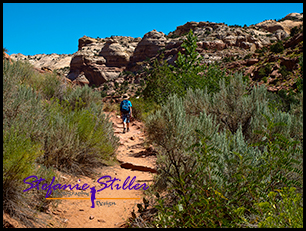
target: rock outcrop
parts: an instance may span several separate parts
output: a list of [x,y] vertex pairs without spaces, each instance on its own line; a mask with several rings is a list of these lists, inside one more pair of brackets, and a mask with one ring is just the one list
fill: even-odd
[[3,52],[3,59],[5,59],[9,61],[11,63],[12,62],[11,59],[10,55],[9,55],[5,52]]
[[26,60],[30,62],[36,69],[41,70],[48,69],[52,71],[54,70],[65,69],[69,69],[70,64],[73,54],[54,54],[56,53],[50,54],[38,54],[30,56],[31,55],[26,56],[22,54],[18,53],[19,54],[13,54],[10,56],[12,60]]
[[83,37],[78,40],[78,50],[80,50],[85,46],[90,44],[97,43],[97,39],[92,38],[85,35]]
[[139,38],[135,38],[123,36],[113,36],[109,38],[103,39],[91,39],[90,37],[84,36],[79,41],[79,50],[74,55],[71,60],[70,67],[70,71],[67,77],[71,80],[76,80],[79,76],[84,75],[87,80],[89,81],[89,85],[99,86],[108,81],[116,79],[120,74],[126,67],[130,61],[130,57],[133,53],[135,48],[140,40]]
[[[56,55],[58,54],[45,55],[25,56],[21,54],[11,55],[11,59],[16,59],[29,60],[37,69],[47,69],[51,70],[67,68],[67,77],[72,81],[76,80],[86,84],[100,86],[107,82],[109,86],[111,81],[116,81],[119,85],[125,81],[120,74],[124,71],[129,71],[135,73],[145,67],[147,61],[156,57],[163,53],[165,59],[168,63],[173,64],[177,57],[178,52],[185,52],[181,45],[187,34],[191,29],[198,39],[198,46],[197,50],[203,58],[203,63],[210,63],[234,57],[242,59],[247,55],[255,53],[256,49],[260,49],[271,44],[276,41],[285,39],[290,36],[291,29],[295,27],[299,28],[303,26],[303,14],[292,13],[277,21],[273,20],[268,20],[253,25],[240,27],[236,25],[230,26],[223,23],[207,22],[189,22],[176,28],[176,30],[166,35],[164,33],[153,30],[147,33],[141,38],[135,38],[124,36],[112,36],[108,38],[93,38],[85,36],[79,39],[78,51],[71,55]],[[232,62],[230,67],[234,68],[242,65],[249,67],[259,62],[258,57],[253,57],[244,61]],[[284,43],[284,47],[291,47],[300,43],[303,39],[303,33],[299,33],[294,36]],[[293,64],[286,60],[282,60],[283,64],[288,70],[293,69],[296,64],[296,59]]]
[[135,50],[131,59],[131,62],[134,63],[145,60],[145,59],[150,58],[151,58],[157,55],[160,50],[161,49],[165,47],[167,39],[166,38],[164,33],[154,30],[145,34],[142,39],[138,44]]
[[107,40],[107,41],[102,49],[99,54],[99,56],[101,56],[105,58],[106,62],[105,64],[110,67],[124,67],[128,64],[130,59],[131,53],[126,51],[126,49],[117,41],[113,39],[109,39],[111,40]]
[[73,81],[79,77],[79,76],[84,75],[87,80],[89,81],[89,85],[93,85],[99,86],[107,81],[114,79],[122,72],[124,68],[116,67],[106,67],[106,61],[104,57],[95,56],[91,55],[86,52],[78,51],[74,56],[71,61],[70,66],[70,72],[66,77]]
[[[302,25],[304,21],[300,21],[300,18],[298,21],[294,21],[290,19],[292,16],[291,17],[289,13],[284,19],[284,20],[278,22],[274,20],[267,20],[257,24],[255,25],[266,30],[269,32],[273,33],[279,30],[283,31],[289,35],[290,34],[290,30],[294,27],[298,27]],[[298,17],[301,18],[303,17]]]

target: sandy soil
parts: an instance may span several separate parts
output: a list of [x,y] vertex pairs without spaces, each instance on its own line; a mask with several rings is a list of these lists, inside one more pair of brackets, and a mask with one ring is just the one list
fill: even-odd
[[[121,227],[130,216],[133,209],[137,215],[137,203],[143,203],[142,197],[143,193],[142,189],[136,190],[122,189],[116,190],[116,187],[108,188],[96,193],[95,208],[91,208],[92,204],[90,197],[91,197],[90,188],[84,191],[80,190],[67,191],[67,195],[61,195],[61,198],[65,197],[70,199],[61,199],[60,203],[49,211],[48,211],[57,222],[50,221],[49,225],[52,227],[58,226],[55,223],[61,222],[62,226],[71,228],[78,227],[82,228],[115,227]],[[147,187],[152,182],[153,176],[156,172],[155,167],[156,156],[152,155],[143,147],[144,139],[143,124],[137,121],[131,122],[129,132],[123,134],[121,119],[117,117],[114,113],[108,113],[111,117],[115,129],[115,133],[120,139],[120,145],[117,152],[117,158],[119,163],[112,166],[106,166],[98,170],[99,177],[96,179],[85,177],[75,178],[62,174],[61,177],[80,185],[87,183],[90,187],[95,186],[96,190],[100,189],[104,186],[96,181],[101,177],[108,175],[114,178],[120,179],[121,181],[116,181],[113,186],[118,183],[121,187],[124,181],[130,176],[130,181],[135,175],[136,179],[133,185],[137,183],[141,185],[145,183]],[[108,178],[102,181],[104,182],[110,179]],[[78,199],[71,199],[72,198],[80,198]]]

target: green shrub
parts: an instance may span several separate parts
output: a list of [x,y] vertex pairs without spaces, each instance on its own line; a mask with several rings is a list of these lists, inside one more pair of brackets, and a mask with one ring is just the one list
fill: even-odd
[[34,75],[38,74],[31,68],[31,66],[29,62],[17,61],[15,62],[14,60],[11,64],[9,61],[5,60],[3,62],[3,73],[5,73],[5,75],[10,76],[12,81],[19,84],[26,83],[28,79],[31,79]]
[[130,100],[132,104],[132,113],[134,118],[143,121],[145,121],[146,117],[151,113],[152,113],[159,108],[157,104],[154,102],[147,100],[145,102],[144,98],[140,98],[131,98]]
[[279,71],[283,78],[284,78],[288,77],[286,76],[289,75],[290,72],[288,70],[287,72],[286,66],[283,65],[281,66]]
[[303,76],[303,55],[301,55],[299,59],[299,63],[301,70],[301,76]]
[[64,106],[71,107],[72,110],[79,110],[85,108],[89,108],[95,105],[102,108],[102,100],[101,96],[98,91],[94,91],[87,85],[86,84],[83,88],[79,86],[74,89],[69,91],[64,95],[62,103]]
[[303,204],[302,195],[296,192],[296,188],[292,187],[288,188],[289,187],[284,187],[284,188],[273,191],[268,194],[268,201],[262,202],[256,204],[258,210],[258,214],[260,214],[260,210],[263,214],[263,217],[260,217],[260,221],[258,223],[258,228],[303,228]]
[[300,32],[300,29],[296,26],[292,28],[291,27],[290,34],[291,37]]
[[283,44],[281,40],[277,41],[274,45],[273,43],[270,47],[270,51],[274,53],[279,53],[283,52],[284,48]]
[[176,77],[174,73],[172,71],[170,67],[166,62],[161,60],[162,61],[155,60],[153,66],[152,70],[150,70],[147,77],[146,86],[142,92],[146,101],[152,100],[158,104],[159,104],[163,103],[168,96],[172,93],[174,93],[181,92],[180,87],[176,82]]
[[260,77],[265,77],[269,76],[269,75],[271,72],[272,71],[270,63],[266,64],[264,67],[260,68],[260,69],[258,73]]
[[254,203],[253,208],[253,212],[252,216],[248,216],[244,215],[244,210],[245,212],[247,208],[241,207],[236,210],[237,215],[239,216],[242,222],[242,226],[245,227],[273,228],[303,228],[303,207],[302,198],[301,194],[296,192],[296,187],[284,187],[284,188],[273,190],[269,192],[266,200],[262,200],[258,203]]
[[99,108],[84,108],[77,110],[73,110],[66,105],[64,107],[56,101],[53,101],[51,105],[48,106],[49,117],[50,119],[48,132],[44,136],[44,156],[41,162],[46,166],[52,166],[60,170],[75,174],[82,174],[89,175],[93,173],[93,168],[101,165],[101,163],[109,163],[109,160],[113,158],[113,154],[118,146],[118,138],[114,136],[111,123],[107,117],[103,114]]
[[3,138],[4,145],[3,154],[3,193],[4,211],[8,212],[12,215],[19,205],[20,207],[23,196],[22,190],[22,180],[30,175],[32,175],[35,169],[35,159],[42,154],[39,144],[36,144],[29,139],[26,135],[22,134],[18,134],[13,127],[9,130],[4,131]]
[[[92,174],[94,167],[103,164],[108,164],[112,161],[114,152],[118,146],[118,139],[114,134],[112,124],[102,111],[102,105],[99,93],[93,91],[87,87],[74,89],[67,88],[65,92],[57,91],[62,89],[56,77],[49,75],[44,76],[33,71],[32,67],[27,63],[19,62],[10,63],[4,59],[3,64],[3,181],[3,210],[28,226],[34,226],[33,222],[41,222],[33,215],[37,210],[42,211],[46,210],[49,202],[45,202],[41,191],[26,193],[22,192],[25,186],[23,182],[24,178],[30,175],[35,175],[50,180],[54,174],[52,170],[56,168],[74,174]],[[42,85],[35,85],[40,77],[42,77]],[[45,87],[50,83],[50,88]]]
[[[252,147],[245,141],[240,127],[235,134],[225,132],[213,134],[207,138],[207,131],[211,130],[206,127],[197,132],[199,136],[195,144],[188,149],[183,158],[177,158],[178,153],[182,157],[183,150],[179,151],[174,155],[169,151],[161,153],[159,170],[164,176],[157,176],[163,178],[167,191],[163,197],[158,196],[156,207],[158,211],[153,224],[158,227],[242,227],[254,225],[261,226],[256,221],[264,219],[256,208],[260,201],[269,199],[266,192],[286,186],[295,186],[301,188],[302,184],[302,149],[300,145],[271,132],[276,124],[269,120],[268,130],[264,133],[266,137],[263,142],[267,142],[267,148],[262,151],[260,147]],[[294,216],[292,211],[285,216],[290,217]],[[301,204],[296,204],[297,208],[301,211]],[[301,223],[301,213],[299,213],[299,223]]]
[[47,127],[46,117],[46,113],[41,104],[41,97],[33,91],[30,87],[23,84],[29,75],[33,74],[31,71],[26,69],[31,67],[22,62],[13,62],[12,64],[7,61],[3,61],[3,210],[24,224],[33,227],[33,222],[41,222],[32,216],[36,208],[48,205],[41,202],[42,193],[27,194],[23,193],[24,186],[23,179],[32,174],[38,174],[48,180],[53,171],[38,166],[36,160],[43,155],[41,139]]
[[54,97],[55,97],[59,98],[63,96],[63,92],[61,81],[53,74],[46,74],[43,79],[41,87],[42,95],[43,95],[45,99],[49,100]]
[[[227,86],[221,81],[220,86],[220,91],[210,95],[206,90],[188,90],[185,97],[170,96],[164,105],[154,113],[148,116],[146,123],[149,141],[153,143],[158,151],[157,166],[159,173],[155,178],[153,194],[156,194],[155,205],[157,211],[151,224],[156,227],[247,227],[259,226],[258,222],[262,217],[256,220],[255,217],[259,215],[256,208],[256,204],[269,199],[267,192],[285,187],[297,187],[300,192],[303,186],[303,151],[301,143],[302,125],[302,119],[299,114],[270,110],[267,94],[267,90],[263,87],[255,87],[247,92],[247,86],[239,75],[235,75]],[[158,195],[161,190],[163,196]],[[247,224],[243,217],[247,217]]]
[[217,64],[205,65],[199,65],[202,60],[202,58],[196,50],[197,46],[197,39],[190,30],[187,36],[187,39],[183,42],[182,46],[185,50],[183,54],[179,52],[177,60],[175,62],[176,66],[168,65],[165,60],[162,60],[163,56],[161,56],[161,61],[155,60],[152,69],[148,71],[146,86],[143,92],[145,100],[152,100],[158,104],[164,103],[171,94],[175,94],[179,96],[184,96],[189,88],[195,89],[199,88],[204,90],[205,86],[209,92],[215,92],[219,90],[219,81],[222,79],[227,79],[225,72],[220,69]]
[[24,193],[25,185],[22,180],[31,175],[36,175],[50,181],[54,174],[52,169],[47,169],[37,164],[36,159],[43,155],[42,147],[40,143],[32,141],[26,134],[18,133],[14,127],[3,132],[3,211],[9,214],[15,219],[16,219],[28,227],[33,227],[35,225],[44,223],[39,218],[32,215],[37,213],[37,211],[46,211],[50,202],[43,199],[45,196],[42,191],[37,191],[29,193]]

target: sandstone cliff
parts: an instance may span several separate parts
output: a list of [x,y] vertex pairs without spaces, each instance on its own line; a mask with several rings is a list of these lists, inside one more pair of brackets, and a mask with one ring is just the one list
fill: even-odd
[[154,30],[147,33],[141,38],[134,39],[130,37],[116,36],[104,39],[94,39],[85,36],[79,40],[79,50],[72,59],[71,64],[69,78],[73,80],[79,75],[83,73],[91,84],[100,85],[111,80],[117,79],[122,71],[130,71],[135,72],[142,69],[144,61],[156,57],[160,52],[164,53],[166,59],[169,63],[173,64],[176,59],[178,51],[181,51],[181,44],[186,34],[191,28],[194,34],[198,37],[198,51],[204,58],[205,62],[209,63],[222,60],[223,58],[237,55],[242,57],[274,42],[289,37],[291,28],[301,26],[303,15],[295,13],[287,15],[284,19],[278,21],[272,20],[265,21],[248,27],[230,26],[223,23],[203,22],[188,22],[182,26],[178,26],[175,31],[171,32],[167,35],[162,32]]
[[[22,59],[29,60],[36,68],[46,70],[66,70],[61,73],[71,80],[82,79],[90,85],[100,86],[106,83],[117,81],[118,82],[124,82],[119,75],[124,71],[136,72],[142,70],[146,61],[157,56],[163,51],[166,60],[172,65],[177,57],[177,52],[182,51],[181,44],[190,28],[198,38],[198,52],[204,57],[204,62],[209,63],[222,60],[225,58],[238,57],[243,58],[247,55],[254,53],[256,49],[260,49],[273,43],[279,40],[283,40],[289,37],[291,29],[295,27],[299,28],[303,26],[303,14],[293,13],[278,21],[272,20],[267,20],[254,25],[241,27],[236,25],[230,26],[223,23],[205,22],[189,22],[178,27],[167,35],[162,32],[154,30],[147,33],[141,38],[135,38],[124,36],[112,36],[104,39],[85,36],[79,39],[78,51],[71,55],[59,55],[55,54],[47,55],[43,54],[32,56],[25,56],[21,54],[11,55],[11,59]],[[304,39],[302,34],[298,40]],[[249,60],[248,65],[255,61]]]

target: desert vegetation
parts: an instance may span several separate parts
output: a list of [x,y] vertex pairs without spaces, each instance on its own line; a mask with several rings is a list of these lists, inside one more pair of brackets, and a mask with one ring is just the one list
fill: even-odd
[[282,95],[268,92],[264,85],[250,87],[248,80],[240,73],[225,74],[215,66],[198,66],[200,60],[195,52],[196,40],[191,31],[182,46],[186,49],[184,54],[179,54],[175,67],[164,63],[155,63],[155,68],[151,70],[147,85],[143,92],[145,100],[153,99],[160,104],[145,119],[149,142],[153,144],[158,152],[157,165],[158,173],[146,199],[151,202],[152,208],[139,206],[141,215],[130,222],[130,227],[275,227],[303,227],[303,91]]
[[73,88],[63,84],[56,74],[41,74],[34,70],[29,63],[20,61],[14,62],[3,60],[3,210],[29,227],[33,226],[33,222],[39,222],[34,215],[37,211],[43,211],[47,209],[48,203],[39,192],[23,193],[24,186],[23,180],[30,175],[38,175],[47,180],[52,178],[57,170],[76,175],[80,174],[87,175],[93,174],[93,168],[102,164],[110,164],[114,158],[115,151],[118,146],[118,138],[114,136],[112,124],[102,111],[101,95],[87,86]]
[[[161,53],[158,58],[146,60],[151,63],[142,75],[141,83],[136,95],[131,98],[134,118],[144,122],[147,136],[146,144],[155,148],[157,155],[157,174],[152,185],[145,193],[144,204],[138,204],[140,216],[135,215],[129,221],[129,227],[303,227],[303,55],[297,52],[299,63],[297,72],[291,72],[281,65],[279,71],[282,79],[294,77],[295,91],[284,89],[274,93],[267,90],[266,85],[250,84],[250,78],[237,71],[223,69],[218,62],[207,64],[203,63],[203,58],[197,51],[197,38],[190,29],[182,45],[182,49],[173,65],[168,63]],[[94,167],[112,163],[118,145],[118,141],[108,117],[102,112],[102,108],[109,111],[118,110],[118,105],[102,104],[102,97],[106,96],[105,92],[94,91],[91,87],[72,87],[62,82],[56,74],[50,73],[41,74],[35,71],[28,62],[3,60],[3,210],[31,227],[34,222],[40,222],[33,214],[47,209],[48,203],[38,191],[30,194],[23,193],[23,179],[31,174],[38,175],[48,180],[59,170],[74,175],[87,175],[94,174]],[[267,82],[277,61],[264,63],[266,59],[258,60],[258,75],[263,82]],[[281,54],[286,48],[280,40],[269,47],[257,51],[258,56],[264,56],[268,53]],[[114,83],[116,93],[124,93],[128,88],[128,82]],[[222,61],[229,63],[235,57],[228,57]],[[252,58],[251,54],[244,59]],[[104,91],[109,87],[105,84]],[[294,29],[292,35],[297,33]]]

